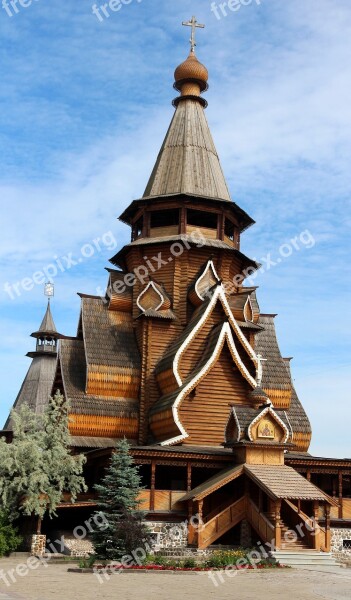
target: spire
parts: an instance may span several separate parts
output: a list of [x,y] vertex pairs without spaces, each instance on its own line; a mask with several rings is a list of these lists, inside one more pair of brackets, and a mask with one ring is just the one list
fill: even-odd
[[174,87],[182,94],[173,101],[176,110],[162,146],[152,173],[144,193],[144,198],[178,194],[182,193],[197,196],[220,200],[232,201],[208,124],[204,112],[207,102],[202,98],[201,94],[208,89],[208,69],[196,58],[194,31],[197,23],[194,16],[191,22],[184,24],[193,26],[193,31],[191,39],[191,50],[187,59],[176,68]]
[[52,316],[50,305],[50,300],[49,298],[46,311],[43,319],[38,331],[42,333],[57,333],[56,327]]
[[56,354],[57,350],[57,340],[63,336],[58,333],[52,316],[50,302],[51,299],[54,295],[54,284],[50,283],[45,283],[44,293],[48,298],[47,308],[38,331],[33,332],[31,336],[37,339],[36,352],[29,352],[27,356],[33,357],[40,353],[47,352]]
[[[12,409],[18,409],[25,403],[34,411],[39,414],[44,411],[52,390],[56,368],[56,361],[58,346],[58,339],[65,337],[57,332],[51,312],[50,303],[50,297],[53,296],[53,287],[51,292],[47,294],[47,288],[45,288],[45,295],[49,296],[48,303],[44,316],[38,331],[31,334],[32,337],[36,338],[36,347],[35,351],[28,352],[27,356],[32,359],[31,364],[26,375]],[[11,413],[4,426],[4,430],[11,430],[12,426]]]

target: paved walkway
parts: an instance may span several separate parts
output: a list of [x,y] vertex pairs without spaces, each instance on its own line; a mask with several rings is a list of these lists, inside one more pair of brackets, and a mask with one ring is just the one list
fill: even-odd
[[[232,600],[236,598],[243,600],[279,600],[288,596],[294,600],[351,600],[351,570],[341,568],[328,572],[297,569],[237,572],[234,577],[215,575],[214,581],[206,574],[128,573],[113,576],[101,584],[93,574],[76,574],[67,572],[68,564],[37,565],[35,569],[28,569],[21,558],[0,560],[0,600],[75,600],[81,598],[85,600],[172,600],[189,600]],[[6,585],[7,580],[11,585]]]

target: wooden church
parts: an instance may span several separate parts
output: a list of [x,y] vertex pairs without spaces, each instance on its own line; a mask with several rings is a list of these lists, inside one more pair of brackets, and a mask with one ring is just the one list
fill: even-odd
[[[260,266],[240,251],[241,236],[255,221],[232,200],[205,115],[208,71],[197,59],[193,37],[189,58],[176,68],[174,86],[180,95],[173,101],[175,112],[144,193],[124,210],[120,218],[131,230],[131,240],[111,260],[105,297],[81,294],[81,309],[76,338],[58,335],[50,315],[40,329],[37,352],[33,354],[37,372],[43,372],[43,364],[50,363],[52,390],[60,389],[70,405],[72,448],[87,455],[86,477],[91,490],[73,506],[66,497],[59,508],[60,527],[65,530],[80,523],[94,502],[93,484],[100,479],[117,439],[126,437],[143,476],[142,506],[151,525],[178,523],[198,513],[204,524],[200,530],[188,527],[188,544],[203,549],[215,544],[242,543],[243,529],[262,542],[274,541],[275,549],[330,551],[332,527],[351,527],[351,460],[324,459],[310,456],[311,425],[293,386],[289,361],[280,354],[275,328],[275,314],[261,314],[255,288],[245,285],[245,279]],[[284,532],[302,522],[304,533],[296,540],[285,539]],[[18,402],[25,401],[26,381]],[[42,404],[42,390],[37,401]]]

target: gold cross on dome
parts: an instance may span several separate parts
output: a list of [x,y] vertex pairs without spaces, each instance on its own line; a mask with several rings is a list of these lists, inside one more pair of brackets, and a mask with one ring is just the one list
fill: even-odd
[[205,25],[201,24],[198,23],[195,16],[194,17],[193,15],[191,20],[187,22],[186,21],[182,22],[183,27],[184,26],[188,26],[192,28],[191,36],[190,41],[191,48],[191,52],[195,52],[196,42],[196,28],[205,28]]

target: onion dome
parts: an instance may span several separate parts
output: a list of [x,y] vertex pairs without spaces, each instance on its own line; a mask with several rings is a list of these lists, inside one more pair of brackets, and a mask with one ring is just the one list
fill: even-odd
[[181,92],[182,96],[187,95],[199,96],[201,92],[207,90],[208,86],[207,84],[209,75],[207,69],[197,58],[194,51],[191,51],[187,59],[176,68],[174,75],[175,80],[174,87]]
[[188,58],[176,68],[174,75],[175,80],[176,84],[186,79],[194,79],[202,82],[202,83],[206,88],[209,75],[207,69],[197,58],[194,52],[190,52]]

